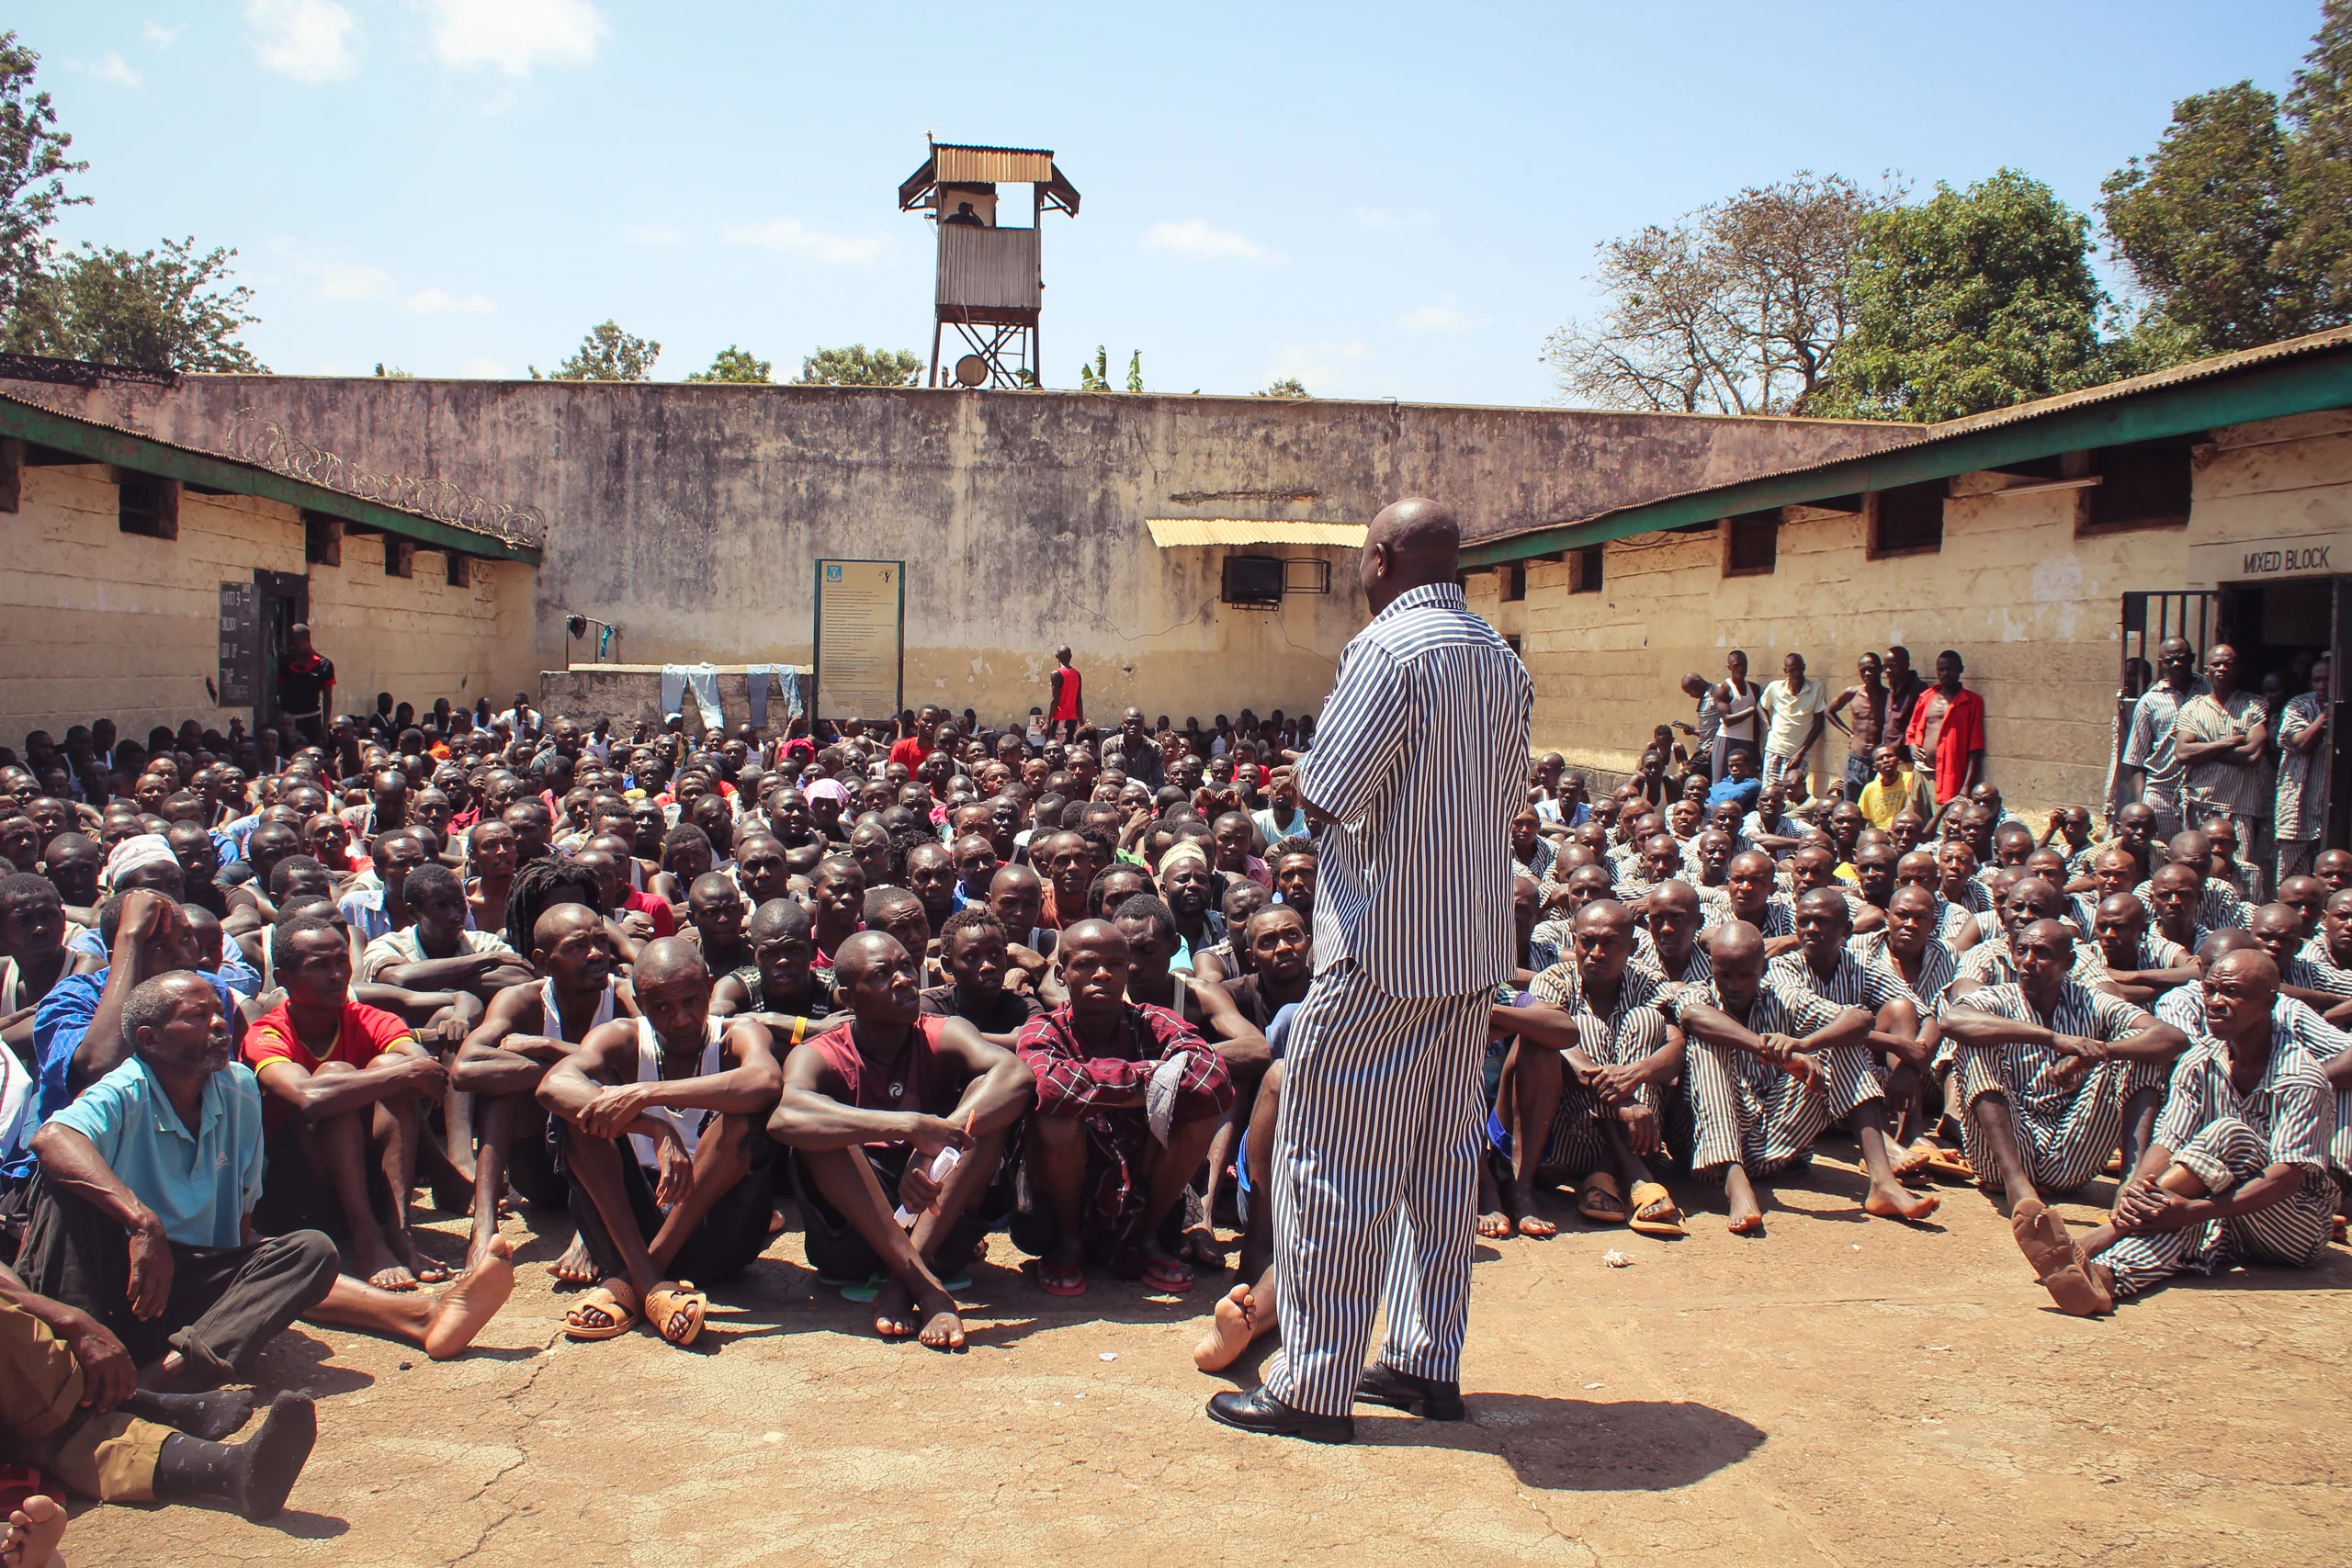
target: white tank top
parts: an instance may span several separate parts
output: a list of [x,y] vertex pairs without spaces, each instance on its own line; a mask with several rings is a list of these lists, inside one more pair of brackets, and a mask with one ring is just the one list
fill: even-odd
[[[689,1156],[697,1149],[700,1133],[717,1113],[705,1109],[679,1110],[660,1106],[646,1106],[646,1115],[669,1122],[677,1131]],[[650,1019],[639,1018],[639,1043],[635,1083],[660,1082],[662,1052],[661,1042]],[[707,1041],[694,1077],[709,1077],[720,1072],[720,1043],[729,1021],[717,1017],[707,1019]],[[649,1171],[659,1169],[657,1141],[645,1134],[632,1133],[630,1136],[640,1166]]]
[[[575,1044],[581,1043],[564,1035],[562,1020],[551,977],[542,980],[543,1029],[548,1036]],[[616,983],[608,978],[594,1015],[587,1026],[590,1030],[612,1020],[616,1015]],[[586,1031],[580,1037],[584,1040]]]

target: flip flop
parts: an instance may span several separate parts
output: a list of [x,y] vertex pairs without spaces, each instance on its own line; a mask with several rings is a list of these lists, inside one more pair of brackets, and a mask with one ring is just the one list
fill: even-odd
[[1977,1174],[1972,1163],[1960,1153],[1922,1141],[1913,1146],[1915,1150],[1925,1148],[1930,1151],[1923,1168],[1936,1175],[1950,1177],[1959,1180],[1974,1181]]
[[[598,1341],[616,1338],[630,1332],[638,1323],[639,1308],[634,1292],[626,1280],[617,1278],[605,1280],[582,1294],[565,1314],[565,1337],[578,1341]],[[609,1320],[604,1326],[578,1323],[578,1314],[590,1309],[598,1311]]]
[[[1595,1224],[1625,1224],[1627,1219],[1623,1195],[1614,1176],[1607,1171],[1596,1171],[1585,1179],[1578,1186],[1577,1206],[1579,1213]],[[1602,1207],[1600,1201],[1605,1200],[1614,1207]]]
[[1036,1260],[1036,1274],[1040,1288],[1048,1293],[1061,1297],[1074,1297],[1085,1294],[1089,1287],[1083,1264],[1066,1268],[1057,1268],[1045,1258]]
[[2113,1312],[2112,1271],[2102,1265],[2075,1262],[2067,1265],[2040,1280],[2060,1309],[2070,1315],[2091,1318]]
[[1150,1289],[1163,1293],[1181,1294],[1189,1292],[1196,1281],[1195,1272],[1177,1260],[1147,1256],[1142,1265],[1142,1280]]
[[[1653,1180],[1636,1183],[1627,1200],[1630,1212],[1626,1222],[1633,1232],[1654,1236],[1681,1237],[1687,1234],[1681,1223],[1681,1214],[1664,1184]],[[1662,1205],[1663,1216],[1657,1212]]]
[[[681,1348],[692,1345],[702,1330],[708,1298],[693,1288],[690,1281],[662,1282],[648,1292],[645,1303],[648,1325],[663,1339]],[[682,1315],[689,1321],[683,1336],[675,1336],[670,1331]]]

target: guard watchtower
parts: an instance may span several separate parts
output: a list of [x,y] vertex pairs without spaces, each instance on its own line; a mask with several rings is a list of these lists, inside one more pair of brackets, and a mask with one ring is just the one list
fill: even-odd
[[[1040,383],[1039,322],[1042,286],[1039,236],[1043,213],[1051,209],[1076,216],[1080,196],[1056,166],[1049,150],[933,143],[924,164],[899,187],[901,210],[925,209],[937,225],[938,253],[934,333],[928,386],[1034,388]],[[1028,184],[1032,189],[1032,223],[1027,227],[1001,226],[998,186],[1003,184]],[[955,327],[965,348],[943,376],[941,347],[944,329]],[[1005,215],[1017,215],[1017,197]]]

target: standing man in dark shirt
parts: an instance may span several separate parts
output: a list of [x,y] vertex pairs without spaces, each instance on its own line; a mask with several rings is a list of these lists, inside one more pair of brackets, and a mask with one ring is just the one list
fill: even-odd
[[311,628],[304,623],[290,627],[288,652],[279,660],[277,671],[277,694],[280,716],[292,720],[310,745],[323,748],[326,744],[325,717],[335,679],[333,662],[314,649]]
[[1884,736],[1897,745],[1906,764],[1912,760],[1905,739],[1912,712],[1928,683],[1913,668],[1908,649],[1901,645],[1890,645],[1884,661],[1884,681],[1888,694]]
[[1883,667],[1878,654],[1864,651],[1858,660],[1858,682],[1833,699],[1827,711],[1828,721],[1849,735],[1843,774],[1846,801],[1858,802],[1862,789],[1876,773],[1871,759],[1886,733],[1891,694],[1882,678]]

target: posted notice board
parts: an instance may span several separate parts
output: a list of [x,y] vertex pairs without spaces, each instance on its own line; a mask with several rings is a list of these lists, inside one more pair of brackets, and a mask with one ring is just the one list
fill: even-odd
[[899,560],[819,559],[816,563],[814,654],[817,716],[835,720],[855,716],[871,723],[886,723],[901,709],[905,562]]

